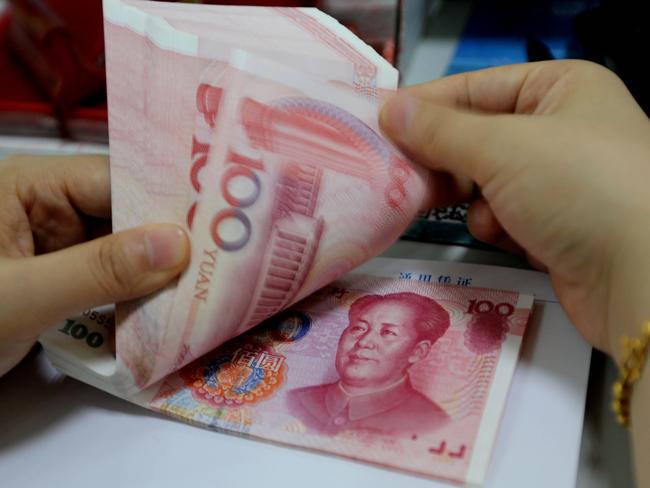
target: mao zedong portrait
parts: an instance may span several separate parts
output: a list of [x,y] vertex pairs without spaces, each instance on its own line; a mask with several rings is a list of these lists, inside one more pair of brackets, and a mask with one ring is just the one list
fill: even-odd
[[343,430],[359,430],[403,437],[435,430],[448,421],[449,417],[442,408],[412,387],[408,374],[409,368],[426,357],[431,347],[448,329],[450,321],[448,312],[434,300],[414,293],[404,292],[384,295],[366,295],[353,302],[348,313],[348,323],[339,340],[335,366],[340,379],[333,383],[302,388],[291,391],[288,400],[291,411],[310,429],[327,434],[334,434]]

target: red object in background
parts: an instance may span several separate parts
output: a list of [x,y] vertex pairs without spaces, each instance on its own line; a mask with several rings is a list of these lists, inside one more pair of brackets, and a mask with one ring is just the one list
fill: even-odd
[[[107,141],[107,109],[105,99],[105,84],[102,7],[101,0],[10,0],[11,9],[0,15],[0,109],[0,133],[31,135],[56,135],[86,140]],[[207,0],[202,3],[234,5],[309,7],[325,7],[327,2],[320,0]],[[379,52],[392,61],[394,42],[394,38],[385,41],[376,39],[370,41]],[[355,32],[354,20],[342,19]]]
[[254,6],[297,7],[314,7],[316,0],[266,0],[267,1],[236,0],[216,1],[206,0],[200,3],[226,5]]
[[[70,135],[68,121],[83,100],[90,98],[101,101],[104,97],[105,85],[101,0],[74,2],[64,0],[10,0],[11,10],[2,22],[3,48],[2,62],[7,69],[0,95],[0,111],[20,110],[20,104],[30,103],[27,111],[44,116],[50,115],[57,119],[59,133],[63,136]],[[106,119],[105,109],[94,115]]]

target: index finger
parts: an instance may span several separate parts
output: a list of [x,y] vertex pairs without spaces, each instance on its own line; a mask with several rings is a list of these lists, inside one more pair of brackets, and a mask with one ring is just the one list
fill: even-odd
[[72,204],[84,214],[92,217],[107,218],[111,217],[111,193],[109,157],[102,155],[77,155],[64,157],[67,160],[52,170],[60,175],[62,184],[66,190]]
[[111,212],[110,169],[108,156],[100,155],[12,155],[11,160],[14,171],[22,180],[29,182],[28,186],[38,192],[49,191],[61,191],[72,205],[80,212],[90,217],[103,218],[110,218]]

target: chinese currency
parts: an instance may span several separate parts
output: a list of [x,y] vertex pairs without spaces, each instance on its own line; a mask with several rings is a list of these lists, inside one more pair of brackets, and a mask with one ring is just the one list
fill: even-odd
[[377,114],[382,92],[396,87],[396,70],[372,50],[323,13],[310,9],[230,8],[119,0],[104,1],[114,231],[155,221],[185,224],[192,237],[192,262],[177,284],[154,297],[117,306],[118,383],[142,389],[299,300],[386,248],[399,236],[426,200],[426,173],[416,169],[378,134]]
[[532,302],[531,298],[514,293],[377,278],[351,277],[335,283],[165,379],[150,404],[149,408],[208,426],[313,449],[456,481],[480,482],[486,467]]
[[425,171],[412,165],[379,134],[377,116],[382,97],[396,87],[397,73],[385,60],[332,19],[316,10],[192,5],[131,0],[104,0],[113,216],[114,231],[148,223],[169,222],[185,226],[192,239],[192,260],[177,282],[146,299],[116,305],[115,313],[97,309],[67,321],[40,339],[55,365],[70,375],[150,409],[202,425],[461,482],[480,482],[485,472],[533,298],[518,293],[345,274],[390,246],[430,200]]
[[[336,454],[377,464],[459,482],[480,483],[485,474],[532,305],[532,297],[511,292],[464,286],[438,285],[422,281],[349,274],[140,392],[125,398],[139,405],[192,423],[220,430]],[[110,314],[90,310],[82,317],[68,321],[49,333],[45,346],[57,366],[72,375],[110,392],[110,384],[97,373],[111,353],[101,339],[113,327]],[[94,376],[69,365],[70,360],[56,356],[56,342],[61,349],[73,350],[96,370]]]

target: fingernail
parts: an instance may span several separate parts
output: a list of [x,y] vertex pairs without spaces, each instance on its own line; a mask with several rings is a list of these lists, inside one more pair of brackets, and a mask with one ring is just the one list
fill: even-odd
[[187,249],[188,243],[185,234],[181,228],[175,225],[158,225],[146,231],[144,239],[146,252],[151,266],[153,270],[164,270],[176,267],[183,262],[187,253]]
[[393,137],[397,137],[407,134],[418,109],[419,101],[415,98],[409,95],[403,94],[398,94],[387,101],[382,110],[381,115],[381,124],[384,129],[390,132]]

